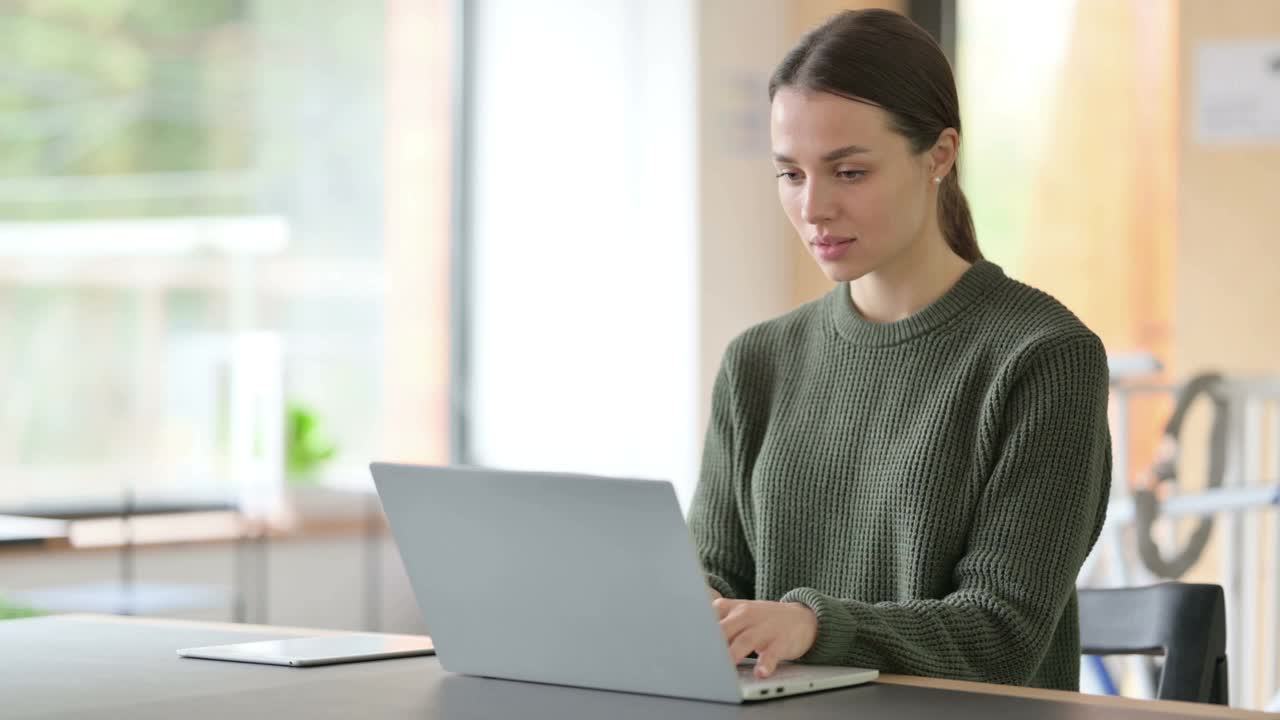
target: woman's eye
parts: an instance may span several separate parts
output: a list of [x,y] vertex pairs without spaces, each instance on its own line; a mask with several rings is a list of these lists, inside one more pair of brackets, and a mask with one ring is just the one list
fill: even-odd
[[777,173],[776,177],[780,179],[785,179],[793,182],[798,179],[799,176],[798,173],[791,171],[782,171]]
[[854,180],[866,174],[866,171],[854,170],[847,170],[845,171],[837,171],[836,175],[841,179],[850,180]]

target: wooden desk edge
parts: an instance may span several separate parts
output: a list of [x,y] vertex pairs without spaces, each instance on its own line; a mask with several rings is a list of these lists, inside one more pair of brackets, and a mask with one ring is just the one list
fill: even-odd
[[[888,674],[881,674],[876,682],[883,684],[928,688],[1062,702],[1101,707],[1116,707],[1160,713],[1176,713],[1183,716],[1254,719],[1277,719],[1277,714],[1197,703],[1174,701],[1157,701],[1113,696],[1093,695],[1073,692],[923,677]],[[127,617],[93,614],[69,614],[52,616],[59,620],[129,624],[143,624],[172,627],[269,634],[318,636],[344,634],[348,631],[193,620]]]
[[889,674],[882,674],[876,682],[887,684],[930,688],[1064,702],[1101,707],[1119,707],[1156,712],[1176,713],[1186,716],[1225,718],[1278,718],[1275,714],[1200,703],[1176,701],[1158,701],[1114,696],[1096,695],[1075,692],[943,679]]
[[[379,540],[390,538],[384,517],[370,514],[354,514],[349,516],[319,516],[303,518],[293,524],[268,527],[264,537],[268,541],[323,540],[334,538],[358,538],[373,530]],[[125,544],[114,542],[81,546],[74,545],[68,537],[35,538],[27,542],[0,543],[0,559],[6,556],[16,557],[54,552],[97,553],[119,553]],[[260,538],[251,534],[226,533],[213,536],[181,537],[159,540],[153,539],[134,543],[132,547],[136,551],[190,547],[207,547],[231,545],[241,541],[256,542]],[[211,511],[194,514],[206,515],[223,514],[231,517],[237,515],[232,511]],[[120,521],[115,517],[90,519],[86,522]],[[179,518],[185,513],[173,513],[166,517]],[[166,516],[139,516],[151,520]],[[85,520],[68,520],[69,525]]]

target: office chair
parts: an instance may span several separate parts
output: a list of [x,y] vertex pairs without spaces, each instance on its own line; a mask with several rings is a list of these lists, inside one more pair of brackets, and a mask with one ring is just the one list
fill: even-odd
[[1157,699],[1191,701],[1224,705],[1228,704],[1225,601],[1222,588],[1217,585],[1168,582],[1147,587],[1106,589],[1082,589],[1078,591],[1082,653],[1089,655],[1140,654],[1165,656],[1157,693]]

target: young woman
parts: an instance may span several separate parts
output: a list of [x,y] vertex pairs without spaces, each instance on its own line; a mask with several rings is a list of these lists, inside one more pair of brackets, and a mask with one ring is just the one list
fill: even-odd
[[772,141],[779,197],[800,239],[836,287],[828,296],[748,330],[729,344],[717,378],[701,473],[689,520],[733,660],[757,653],[756,675],[767,677],[782,660],[870,667],[888,672],[1076,690],[1080,652],[1075,578],[1104,521],[1111,463],[1107,417],[1108,369],[1101,341],[1055,299],[1006,276],[979,251],[956,165],[961,126],[952,71],[936,43],[910,20],[889,11],[846,11],[809,33],[784,59],[770,82]]

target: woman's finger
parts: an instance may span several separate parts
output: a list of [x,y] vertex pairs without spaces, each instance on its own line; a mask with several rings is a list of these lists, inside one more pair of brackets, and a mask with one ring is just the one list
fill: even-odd
[[716,611],[720,620],[722,620],[741,602],[720,597],[712,600],[712,606]]
[[769,677],[776,669],[778,661],[776,655],[772,649],[772,643],[765,643],[764,647],[757,650],[757,659],[754,671],[756,677],[762,679]]
[[739,663],[753,652],[757,651],[758,647],[763,645],[761,636],[761,632],[759,628],[751,628],[742,632],[731,642],[729,647],[731,659],[735,665]]
[[736,607],[723,614],[719,624],[727,642],[732,643],[740,633],[749,628],[754,622],[754,615],[747,611],[747,607]]

